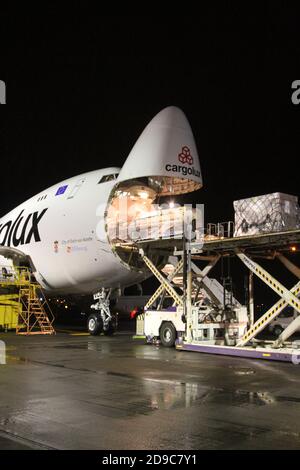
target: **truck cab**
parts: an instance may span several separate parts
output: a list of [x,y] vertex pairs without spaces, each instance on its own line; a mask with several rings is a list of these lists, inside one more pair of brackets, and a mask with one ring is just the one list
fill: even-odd
[[[287,307],[270,323],[268,328],[271,333],[278,337],[282,332],[297,316],[298,315],[296,311],[291,307]],[[300,332],[300,327],[298,331]]]

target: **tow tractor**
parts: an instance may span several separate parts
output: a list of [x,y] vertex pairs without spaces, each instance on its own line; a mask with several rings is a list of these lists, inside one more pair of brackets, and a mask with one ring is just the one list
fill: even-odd
[[[246,330],[248,321],[247,307],[243,306],[234,298],[232,303],[224,308],[223,301],[224,297],[230,294],[224,291],[224,287],[215,279],[211,279],[206,276],[201,279],[195,276],[194,283],[198,283],[198,292],[194,291],[192,297],[194,301],[191,307],[191,314],[194,322],[197,327],[200,338],[208,344],[221,344],[225,337],[226,344],[231,345],[235,344],[235,339],[243,335]],[[180,304],[176,306],[170,306],[164,309],[158,310],[150,310],[146,304],[143,323],[144,334],[148,343],[156,343],[160,341],[164,347],[170,347],[174,346],[176,341],[184,337],[186,325],[184,306]],[[164,299],[170,302],[170,296]],[[179,287],[177,279],[176,287]],[[194,300],[197,295],[197,300]]]

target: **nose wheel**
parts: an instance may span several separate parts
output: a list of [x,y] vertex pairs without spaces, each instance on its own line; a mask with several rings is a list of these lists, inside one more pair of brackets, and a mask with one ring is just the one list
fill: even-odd
[[99,335],[103,331],[104,335],[110,336],[116,331],[117,323],[116,316],[112,315],[110,311],[110,299],[111,289],[107,290],[103,288],[100,291],[94,294],[94,299],[97,302],[91,305],[91,309],[96,310],[88,318],[87,325],[88,331],[92,336]]
[[99,314],[93,313],[88,318],[87,326],[88,330],[89,333],[94,336],[99,335],[103,329],[103,322],[101,317]]

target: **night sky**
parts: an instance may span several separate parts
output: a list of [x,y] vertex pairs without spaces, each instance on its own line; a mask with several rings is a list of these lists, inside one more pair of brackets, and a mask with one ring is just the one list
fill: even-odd
[[205,203],[206,222],[233,220],[233,200],[278,191],[300,196],[298,167],[300,144],[299,134],[300,106],[291,104],[292,82],[300,78],[300,18],[291,2],[259,2],[259,6],[240,7],[241,3],[225,1],[213,7],[201,7],[194,15],[160,16],[157,11],[153,16],[101,16],[93,12],[77,12],[75,6],[68,18],[60,16],[55,6],[38,16],[22,15],[2,15],[1,27],[5,40],[1,42],[0,78],[7,83],[7,106],[1,109],[1,176],[0,195],[2,215],[36,193],[61,180],[93,169],[122,165],[140,133],[155,114],[169,104],[181,107],[190,121],[198,147],[204,182],[203,189],[186,197],[184,202]]
[[203,9],[192,16],[103,16],[73,12],[68,19],[59,17],[54,7],[38,19],[28,16],[8,16],[3,23],[6,35],[4,68],[0,69],[0,78],[7,82],[7,107],[1,112],[4,118],[1,133],[1,215],[34,194],[63,179],[86,171],[115,165],[121,166],[139,135],[151,118],[165,106],[176,105],[182,108],[190,121],[197,143],[204,180],[204,188],[188,198],[189,202],[204,202],[206,206],[206,222],[233,219],[233,199],[277,191],[300,195],[298,180],[300,106],[293,105],[291,99],[291,83],[299,78],[300,40],[299,18],[292,6],[286,6],[284,2],[260,2],[261,7],[240,11],[238,2],[223,2],[221,6]]

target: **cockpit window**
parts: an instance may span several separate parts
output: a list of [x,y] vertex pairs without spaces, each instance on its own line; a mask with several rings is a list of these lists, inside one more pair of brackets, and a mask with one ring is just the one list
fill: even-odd
[[108,174],[110,175],[105,175],[101,177],[100,182],[99,180],[98,184],[106,182],[113,180],[115,180],[118,176],[118,174]]

